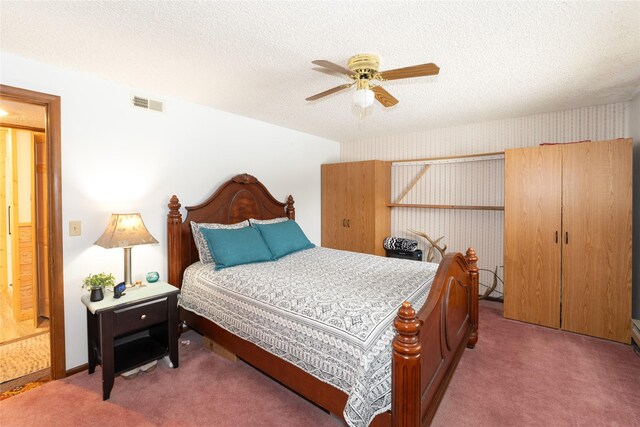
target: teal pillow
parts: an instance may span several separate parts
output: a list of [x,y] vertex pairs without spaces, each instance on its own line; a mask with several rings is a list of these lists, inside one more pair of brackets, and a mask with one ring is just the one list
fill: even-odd
[[237,229],[200,229],[214,258],[216,269],[221,269],[237,265],[259,262],[270,261],[273,257],[268,247],[257,230],[251,227],[246,227]]
[[283,222],[270,224],[260,224],[252,223],[252,227],[255,227],[259,231],[275,259],[278,259],[284,256],[301,250],[315,247],[315,245],[309,241],[302,230],[295,221],[287,221]]

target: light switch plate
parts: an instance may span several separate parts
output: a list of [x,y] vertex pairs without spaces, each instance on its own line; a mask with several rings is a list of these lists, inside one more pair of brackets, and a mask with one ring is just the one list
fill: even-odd
[[80,236],[81,234],[81,221],[77,220],[73,220],[75,221],[69,221],[69,236]]

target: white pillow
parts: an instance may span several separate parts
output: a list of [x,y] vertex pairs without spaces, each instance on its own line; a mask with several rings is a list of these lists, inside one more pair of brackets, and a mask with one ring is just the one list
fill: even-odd
[[252,218],[249,219],[250,224],[272,224],[284,222],[290,220],[286,217],[279,217],[277,218],[265,220],[261,220]]
[[200,231],[200,228],[213,229],[238,229],[250,226],[249,220],[246,220],[241,222],[233,224],[205,223],[198,223],[191,221],[190,223],[195,244],[199,254],[200,261],[204,264],[212,263],[215,261],[210,251],[206,241],[203,235]]

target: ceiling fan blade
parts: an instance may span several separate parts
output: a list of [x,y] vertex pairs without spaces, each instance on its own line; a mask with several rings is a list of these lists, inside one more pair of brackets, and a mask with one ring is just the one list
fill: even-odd
[[354,72],[346,68],[332,62],[325,60],[313,60],[312,63],[336,72],[350,76],[354,74]]
[[372,86],[370,89],[375,93],[375,97],[377,101],[381,103],[385,107],[391,107],[397,104],[399,101],[383,88],[380,86]]
[[312,70],[320,72],[328,75],[340,77],[344,77],[344,74],[333,71],[326,68],[317,67],[313,67]]
[[341,85],[317,94],[306,98],[307,101],[311,101],[316,100],[334,93],[350,87],[356,82],[352,83],[349,83]]
[[379,73],[378,76],[385,80],[391,80],[435,75],[439,74],[439,67],[432,63],[418,65],[385,71]]

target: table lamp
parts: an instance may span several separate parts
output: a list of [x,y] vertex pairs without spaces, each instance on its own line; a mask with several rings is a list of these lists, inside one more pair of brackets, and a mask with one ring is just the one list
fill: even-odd
[[147,244],[159,243],[149,232],[145,226],[139,213],[127,213],[125,214],[112,214],[108,225],[105,231],[97,240],[94,244],[106,248],[115,248],[120,247],[124,248],[124,280],[126,285],[131,285],[131,250],[132,246]]

